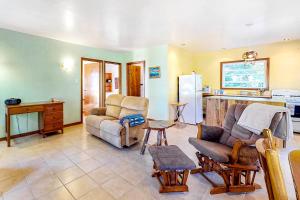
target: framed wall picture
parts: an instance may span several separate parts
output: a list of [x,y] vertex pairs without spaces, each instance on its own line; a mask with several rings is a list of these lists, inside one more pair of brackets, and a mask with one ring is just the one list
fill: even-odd
[[268,90],[269,86],[269,58],[263,58],[261,59],[257,59],[251,62],[245,62],[244,60],[225,62],[220,62],[220,77],[221,81],[220,85],[221,89],[226,89],[253,90],[264,89]]
[[149,67],[149,78],[153,79],[154,78],[160,78],[161,74],[160,67],[159,66],[155,66],[153,67]]

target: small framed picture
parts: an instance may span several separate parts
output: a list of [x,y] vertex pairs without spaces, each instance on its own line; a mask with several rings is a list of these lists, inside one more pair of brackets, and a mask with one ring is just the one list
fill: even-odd
[[160,67],[159,66],[155,66],[153,67],[149,67],[149,78],[153,79],[154,78],[160,78],[161,74]]

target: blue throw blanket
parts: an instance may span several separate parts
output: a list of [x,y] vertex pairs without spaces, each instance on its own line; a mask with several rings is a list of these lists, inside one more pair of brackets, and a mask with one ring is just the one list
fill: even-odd
[[125,121],[128,120],[129,122],[129,126],[132,127],[140,125],[144,123],[145,121],[144,117],[140,114],[134,114],[126,116],[121,119],[120,118],[120,123],[123,127]]

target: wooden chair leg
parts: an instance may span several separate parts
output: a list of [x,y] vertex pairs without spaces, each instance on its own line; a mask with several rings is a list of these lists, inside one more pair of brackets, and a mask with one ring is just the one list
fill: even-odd
[[[243,192],[251,192],[255,190],[255,189],[259,189],[262,188],[258,185],[254,183],[255,175],[256,177],[256,171],[258,170],[242,169],[232,167],[228,167],[222,166],[218,163],[207,157],[199,153],[196,153],[197,157],[199,161],[200,168],[192,170],[190,174],[199,173],[212,184],[213,187],[210,192],[212,194],[216,194],[230,192],[240,193]],[[217,184],[210,179],[204,173],[209,171],[213,171],[215,172],[220,176],[221,176],[224,182],[224,184],[220,185]]]

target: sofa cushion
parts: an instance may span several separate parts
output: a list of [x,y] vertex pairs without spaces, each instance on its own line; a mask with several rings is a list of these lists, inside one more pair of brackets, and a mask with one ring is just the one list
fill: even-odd
[[119,117],[121,110],[121,103],[124,97],[124,96],[118,94],[115,94],[108,96],[105,103],[106,105],[106,115],[109,116],[117,118],[119,118]]
[[119,118],[122,118],[128,115],[137,114],[141,114],[146,118],[148,110],[148,99],[143,97],[125,96],[121,104],[122,109],[121,110]]
[[148,105],[148,101],[147,99],[143,97],[127,96],[123,99],[123,100],[121,104],[121,107],[134,110],[142,111],[146,109]]
[[140,114],[144,115],[143,114],[143,111],[133,110],[125,108],[122,108],[119,116],[119,119],[121,119],[129,115]]
[[108,105],[105,107],[107,108],[106,113],[107,116],[110,116],[115,118],[119,118],[121,110],[121,107],[118,106]]
[[119,106],[120,108],[121,104],[121,103],[124,98],[124,96],[119,94],[113,94],[111,95],[110,95],[106,98],[105,103],[106,105],[110,105]]
[[112,120],[116,119],[110,116],[100,116],[94,115],[90,115],[86,117],[85,121],[87,125],[94,127],[98,129],[100,129],[100,125],[103,120]]
[[215,161],[224,163],[229,162],[232,149],[232,148],[229,147],[225,145],[218,143],[203,140],[199,140],[196,138],[189,138],[189,143],[193,145],[200,153],[207,156],[211,158]]
[[120,124],[119,120],[104,120],[100,125],[100,130],[103,131],[104,131],[111,134],[116,136],[120,136],[121,131],[124,127]]

